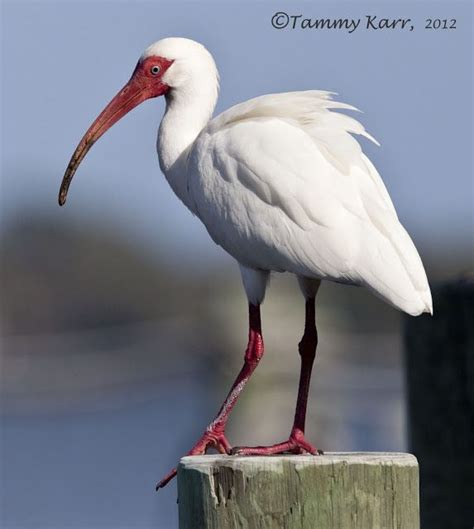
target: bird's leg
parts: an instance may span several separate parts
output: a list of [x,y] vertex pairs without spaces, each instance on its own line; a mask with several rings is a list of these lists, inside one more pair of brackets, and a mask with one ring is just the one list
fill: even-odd
[[[224,402],[215,418],[207,427],[200,439],[188,453],[187,455],[200,455],[205,453],[208,448],[214,448],[220,452],[230,454],[231,447],[225,435],[225,428],[230,414],[240,394],[248,380],[257,366],[264,353],[264,346],[261,329],[260,306],[258,305],[249,304],[249,333],[248,344],[245,352],[244,365],[235,380]],[[165,486],[176,474],[176,469],[174,469],[156,485],[157,490]]]
[[293,426],[288,440],[271,446],[241,447],[235,447],[232,451],[233,454],[244,455],[269,455],[283,453],[287,452],[300,454],[309,453],[314,455],[323,453],[306,441],[304,434],[307,405],[312,368],[314,362],[318,340],[315,322],[315,297],[311,297],[306,300],[305,323],[305,327],[303,337],[299,344],[299,353],[301,357],[301,367],[298,394]]

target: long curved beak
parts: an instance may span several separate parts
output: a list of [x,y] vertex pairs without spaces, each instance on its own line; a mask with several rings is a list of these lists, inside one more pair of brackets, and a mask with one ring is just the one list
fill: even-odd
[[62,180],[58,200],[60,206],[64,205],[66,201],[68,190],[74,175],[79,165],[95,142],[111,127],[119,120],[134,108],[147,99],[154,96],[147,88],[149,88],[137,77],[133,74],[131,78],[127,83],[111,101],[100,114],[87,131],[79,143],[71,158]]

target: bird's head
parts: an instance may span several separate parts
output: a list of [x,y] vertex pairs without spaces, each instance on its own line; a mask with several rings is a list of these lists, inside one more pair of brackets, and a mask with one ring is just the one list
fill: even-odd
[[148,47],[139,59],[130,79],[105,108],[95,120],[82,138],[73,154],[63,177],[58,199],[60,205],[64,205],[71,181],[79,165],[95,142],[112,126],[135,107],[148,99],[164,95],[170,98],[179,94],[186,96],[193,92],[199,84],[197,79],[206,79],[212,89],[217,93],[218,84],[217,71],[213,58],[204,46],[194,41],[183,38],[167,38],[154,43]]

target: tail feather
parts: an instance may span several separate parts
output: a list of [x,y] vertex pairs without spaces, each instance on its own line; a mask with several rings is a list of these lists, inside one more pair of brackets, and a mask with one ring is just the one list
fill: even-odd
[[400,223],[396,219],[388,233],[383,230],[377,230],[377,244],[366,250],[361,254],[358,268],[361,281],[378,296],[397,308],[415,316],[425,312],[432,314],[433,310],[431,292],[421,259],[411,239]]

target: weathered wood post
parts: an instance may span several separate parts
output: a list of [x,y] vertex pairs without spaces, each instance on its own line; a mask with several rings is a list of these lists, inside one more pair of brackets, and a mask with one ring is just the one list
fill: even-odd
[[185,457],[181,460],[178,471],[179,529],[419,529],[418,463],[413,455],[398,453],[331,453],[320,456],[231,457],[220,455]]
[[419,460],[421,480],[421,520],[423,529],[461,529],[474,527],[474,278],[470,277],[433,288],[434,315],[415,318],[406,317],[405,332],[408,397],[408,416],[410,448]]

